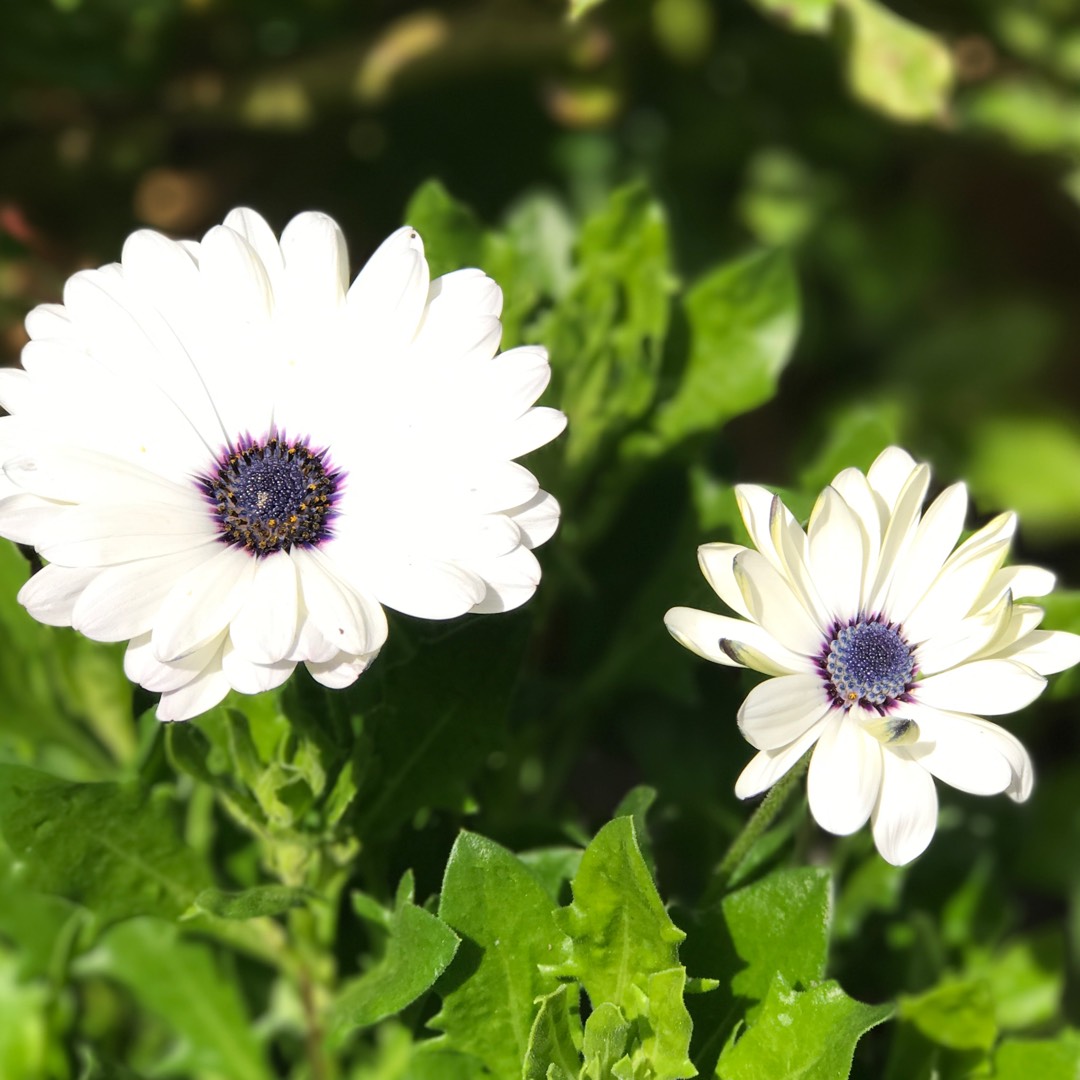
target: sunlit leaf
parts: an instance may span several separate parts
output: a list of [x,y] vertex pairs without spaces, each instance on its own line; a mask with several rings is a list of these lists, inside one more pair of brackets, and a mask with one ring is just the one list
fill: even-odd
[[847,996],[835,982],[827,981],[804,991],[794,990],[778,973],[767,992],[756,1021],[721,1054],[716,1075],[721,1080],[834,1080],[848,1077],[857,1040],[867,1031],[888,1018],[894,1012],[891,1005],[867,1006]]
[[495,1076],[519,1076],[528,1050],[532,1028],[539,1009],[537,1001],[557,988],[557,981],[547,968],[563,958],[564,940],[553,918],[553,903],[541,885],[515,855],[487,839],[465,831],[458,837],[448,861],[440,898],[439,917],[461,937],[461,947],[437,989],[443,1000],[442,1009],[429,1025],[445,1034],[439,1044],[471,1054],[484,1061]]

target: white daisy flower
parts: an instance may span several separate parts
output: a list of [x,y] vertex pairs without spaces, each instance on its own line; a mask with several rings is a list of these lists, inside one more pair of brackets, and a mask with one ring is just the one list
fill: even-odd
[[936,778],[971,794],[1007,793],[1019,803],[1030,795],[1033,777],[1029,755],[1013,735],[982,717],[1021,710],[1041,693],[1048,675],[1080,662],[1080,636],[1037,629],[1044,611],[1017,598],[1047,595],[1054,585],[1053,574],[1032,566],[1002,567],[1015,526],[1015,515],[1003,513],[955,548],[963,527],[968,497],[963,483],[947,488],[922,515],[930,470],[896,447],[879,455],[866,475],[853,468],[841,472],[817,500],[805,533],[778,497],[757,486],[736,487],[737,503],[756,549],[716,542],[699,547],[700,566],[716,593],[741,619],[682,607],[669,610],[664,621],[676,640],[704,658],[726,666],[751,668],[771,677],[752,690],[737,713],[740,730],[759,752],[737,780],[736,795],[747,799],[771,787],[813,746],[808,777],[809,808],[820,826],[837,835],[849,835],[871,819],[876,846],[889,863],[905,864],[927,848],[937,824]]
[[531,549],[547,541],[558,525],[559,505],[515,459],[555,438],[566,424],[562,412],[531,406],[550,379],[545,349],[525,346],[498,355],[502,291],[479,270],[465,269],[431,281],[419,235],[407,226],[388,237],[350,286],[345,239],[335,221],[320,213],[301,213],[277,239],[260,215],[238,208],[199,242],[176,242],[147,229],[127,238],[120,263],[77,273],[66,283],[63,305],[41,305],[29,314],[22,369],[0,371],[0,461],[3,467],[0,534],[36,548],[47,562],[18,595],[35,618],[105,641],[130,640],[124,665],[130,678],[161,695],[160,719],[185,720],[217,704],[231,688],[249,694],[279,686],[301,661],[322,684],[338,688],[352,683],[377,654],[388,633],[383,606],[434,620],[514,609],[534,593],[541,573]]

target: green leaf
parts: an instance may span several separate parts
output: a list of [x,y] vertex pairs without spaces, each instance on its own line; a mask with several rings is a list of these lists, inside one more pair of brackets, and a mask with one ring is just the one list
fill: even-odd
[[725,421],[764,403],[775,394],[779,375],[788,362],[798,334],[800,318],[797,281],[789,257],[780,251],[755,252],[719,267],[694,284],[685,297],[684,305],[690,331],[690,347],[685,371],[674,395],[658,408],[654,422],[653,447],[638,445],[653,453],[698,432],[713,431]]
[[1080,1074],[1080,1036],[1071,1030],[1052,1040],[1005,1040],[998,1046],[994,1059],[994,1080],[1073,1080]]
[[756,1001],[763,1000],[777,973],[781,974],[789,985],[807,987],[824,976],[827,955],[831,897],[831,876],[825,869],[802,868],[779,871],[726,897],[722,905],[724,917],[739,957],[747,966],[735,975],[731,983],[734,994]]
[[1080,473],[1080,441],[1073,423],[1052,417],[1038,417],[1003,417],[985,421],[974,430],[970,464],[967,471],[973,494],[988,505],[1008,507],[1018,512],[1026,529],[1048,533],[1074,531],[1080,524],[1080,489],[1074,480]]
[[584,1068],[582,1075],[583,1080],[608,1080],[615,1065],[628,1055],[633,1028],[616,1005],[605,1001],[595,1008],[586,1021],[583,1042]]
[[456,934],[436,916],[411,902],[411,876],[407,876],[410,888],[400,891],[397,904],[387,926],[388,937],[385,954],[375,967],[347,984],[334,1004],[329,1017],[330,1028],[339,1031],[373,1024],[402,1010],[430,988],[451,962],[458,948],[459,940]]
[[78,971],[106,975],[129,988],[139,1005],[155,1014],[181,1040],[168,1059],[174,1075],[222,1075],[234,1080],[264,1080],[272,1075],[260,1046],[234,978],[224,977],[209,946],[184,939],[175,925],[156,919],[137,918],[112,928],[92,952],[79,961]]
[[989,986],[984,980],[964,980],[950,979],[920,995],[900,997],[899,1016],[912,1024],[929,1039],[952,1050],[988,1050],[993,1046],[998,1034],[998,1026],[995,1019],[994,1000]]
[[583,224],[578,241],[575,283],[539,331],[549,350],[560,405],[573,419],[567,434],[567,461],[578,467],[648,410],[654,399],[669,319],[669,298],[675,284],[670,264],[667,222],[663,210],[643,185],[635,184],[613,192],[606,206]]
[[994,1000],[996,1021],[1003,1030],[1024,1030],[1051,1022],[1058,1016],[1065,982],[1064,963],[1066,944],[1062,931],[1056,927],[1009,942],[991,956],[968,962],[964,975],[984,979],[989,985]]
[[276,885],[265,885],[232,892],[212,888],[202,890],[195,898],[194,905],[198,910],[224,919],[241,920],[282,914],[292,908],[307,906],[316,895],[305,889]]
[[952,56],[945,43],[929,32],[895,14],[873,0],[836,0],[838,10],[844,14],[848,36],[847,69],[852,92],[865,103],[898,120],[915,122],[944,119],[947,114],[954,76]]
[[503,740],[504,722],[529,628],[529,615],[523,612],[505,615],[496,620],[472,619],[434,627],[396,623],[378,664],[360,683],[352,700],[365,719],[365,734],[371,741],[370,762],[354,804],[360,834],[369,839],[394,835],[400,825],[419,811],[435,808],[460,809],[468,793],[468,782]]
[[638,847],[631,818],[623,817],[606,824],[589,844],[573,882],[573,903],[558,912],[558,921],[572,941],[571,959],[559,973],[580,979],[593,1003],[612,1002],[631,1020],[640,1015],[650,975],[678,966],[678,946],[685,936],[670,919]]
[[535,849],[519,853],[518,858],[526,865],[533,875],[543,886],[555,904],[561,903],[563,889],[572,879],[579,868],[583,852],[581,848],[561,847]]
[[564,957],[565,941],[554,920],[552,899],[519,859],[493,841],[464,831],[455,843],[448,862],[440,898],[439,917],[459,934],[462,940],[458,954],[438,987],[444,1006],[429,1025],[445,1034],[438,1044],[475,1055],[498,1077],[520,1076],[530,1041],[531,1031],[538,1011],[537,1000],[557,989],[557,982],[547,965],[557,965]]
[[531,1031],[522,1074],[524,1080],[577,1080],[580,1070],[581,1023],[577,1013],[577,992],[567,984],[562,984],[553,992],[543,997]]
[[834,981],[828,981],[802,992],[793,990],[781,974],[777,974],[767,992],[756,1020],[737,1041],[726,1046],[717,1065],[716,1076],[724,1080],[841,1080],[849,1076],[856,1043],[865,1032],[890,1017],[893,1011],[892,1005],[869,1006],[849,998]]
[[640,1055],[650,1066],[649,1077],[658,1080],[677,1080],[697,1075],[697,1070],[690,1061],[688,1054],[692,1032],[692,1022],[684,1002],[686,987],[686,973],[684,967],[676,967],[666,971],[654,973],[649,978],[647,990],[647,1032],[642,1039]]
[[0,539],[0,636],[5,644],[0,653],[0,684],[4,689],[3,707],[0,711],[0,748],[10,747],[17,759],[77,779],[91,780],[116,777],[119,764],[130,764],[136,752],[135,731],[132,721],[132,688],[122,670],[122,646],[96,643],[69,629],[43,625],[34,620],[15,599],[29,575],[27,562],[14,545]]
[[50,1051],[48,1013],[50,991],[44,982],[24,983],[19,979],[17,958],[5,951],[0,951],[0,1070],[0,1076],[15,1078],[66,1075],[62,1055],[56,1050]]
[[209,872],[197,854],[183,842],[177,826],[175,808],[168,790],[113,784],[73,784],[19,766],[0,766],[0,829],[13,854],[26,863],[22,883],[41,892],[59,895],[90,908],[103,924],[143,913],[176,918],[193,903],[198,891],[210,885]]

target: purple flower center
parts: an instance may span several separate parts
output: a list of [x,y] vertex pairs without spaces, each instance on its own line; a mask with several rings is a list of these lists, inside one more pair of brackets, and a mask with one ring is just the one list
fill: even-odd
[[222,453],[214,470],[196,479],[211,505],[221,531],[221,542],[242,547],[257,557],[298,546],[315,546],[332,535],[335,500],[341,489],[344,473],[329,466],[326,450],[312,451],[305,440],[290,440],[275,433],[260,441],[245,438]]
[[846,625],[838,626],[823,650],[819,664],[829,693],[836,705],[846,709],[858,704],[883,713],[900,700],[905,700],[914,678],[915,666],[912,647],[908,645],[899,627],[876,616],[859,618]]

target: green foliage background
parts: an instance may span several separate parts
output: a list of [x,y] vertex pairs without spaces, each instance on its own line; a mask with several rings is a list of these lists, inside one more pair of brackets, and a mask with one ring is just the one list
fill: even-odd
[[1025,807],[948,792],[931,850],[903,871],[882,862],[866,832],[839,841],[816,830],[796,803],[729,881],[716,868],[749,811],[731,792],[749,753],[733,720],[750,680],[701,662],[668,639],[661,616],[671,604],[716,607],[693,559],[696,543],[742,536],[730,484],[748,480],[779,486],[800,515],[834,473],[898,441],[934,464],[938,483],[967,478],[981,517],[1008,506],[1022,515],[1018,557],[1054,568],[1062,579],[1047,625],[1080,630],[1080,381],[1080,4],[1073,0],[963,0],[883,6],[875,0],[543,0],[473,0],[429,5],[376,0],[7,0],[0,8],[0,349],[16,363],[27,309],[56,298],[69,272],[114,259],[134,226],[196,236],[236,204],[253,204],[279,229],[302,208],[331,212],[349,235],[355,267],[403,219],[421,230],[434,273],[479,264],[506,290],[505,344],[546,343],[555,375],[546,400],[569,413],[568,434],[527,461],[564,507],[560,534],[540,551],[545,582],[523,611],[433,625],[394,616],[385,651],[352,691],[332,694],[297,676],[279,694],[232,699],[197,721],[164,729],[152,717],[153,698],[123,680],[119,651],[31,621],[13,599],[30,566],[11,545],[0,556],[0,1077],[375,1080],[758,1078],[1073,1078],[1080,1074],[1077,677],[1065,674],[1036,706],[1007,722],[1034,752],[1038,787]]

